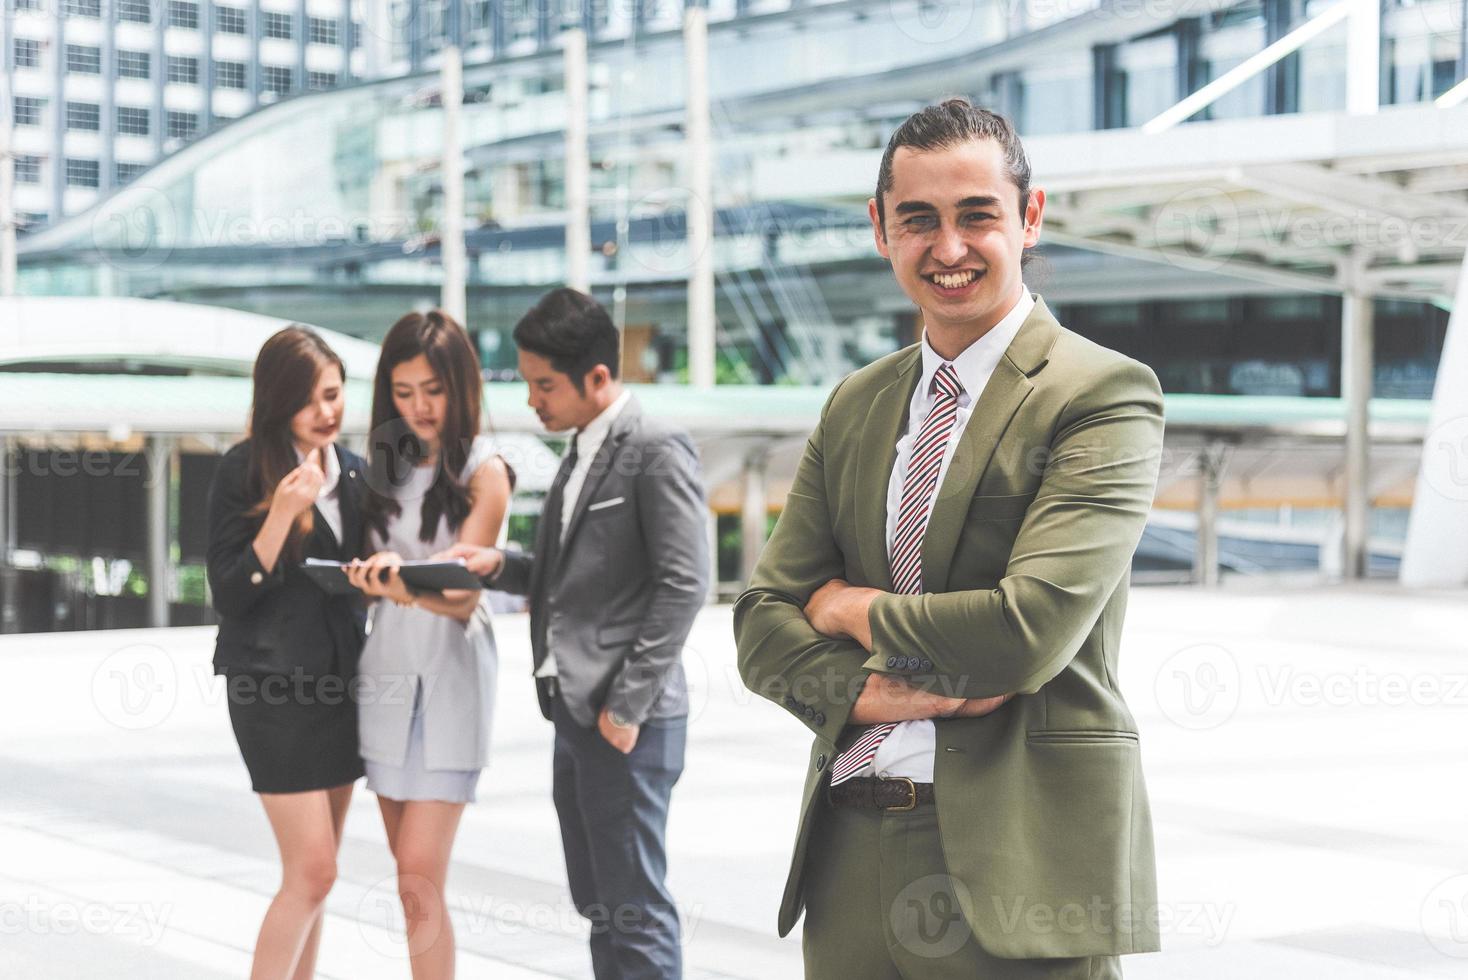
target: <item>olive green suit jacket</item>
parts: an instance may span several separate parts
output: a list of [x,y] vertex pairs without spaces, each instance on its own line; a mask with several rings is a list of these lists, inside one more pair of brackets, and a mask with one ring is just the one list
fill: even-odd
[[[924,595],[893,595],[885,539],[887,489],[899,436],[921,371],[921,350],[911,346],[851,374],[832,391],[798,468],[786,506],[734,613],[740,672],[750,689],[783,706],[814,733],[798,833],[777,927],[785,936],[803,910],[802,879],[808,842],[820,829],[824,787],[853,703],[872,672],[898,675],[952,697],[1018,696],[985,718],[936,720],[935,784],[942,848],[965,915],[982,948],[1001,958],[1051,958],[1143,952],[1159,949],[1153,838],[1136,726],[1117,685],[1118,659],[1130,567],[1155,491],[1163,431],[1162,393],[1150,368],[1063,329],[1039,300],[980,394],[934,502],[923,545]],[[837,577],[885,592],[869,608],[873,650],[815,632],[802,613],[814,590]]]

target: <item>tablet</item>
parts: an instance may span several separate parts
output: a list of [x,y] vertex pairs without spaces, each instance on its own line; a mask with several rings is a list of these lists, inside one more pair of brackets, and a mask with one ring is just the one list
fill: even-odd
[[329,594],[336,595],[347,595],[359,593],[357,589],[349,582],[342,562],[312,558],[307,558],[301,566],[302,571],[319,587]]
[[470,590],[479,590],[483,588],[481,580],[469,570],[461,558],[448,561],[436,560],[403,561],[398,572],[406,584],[416,589],[438,591],[447,589]]

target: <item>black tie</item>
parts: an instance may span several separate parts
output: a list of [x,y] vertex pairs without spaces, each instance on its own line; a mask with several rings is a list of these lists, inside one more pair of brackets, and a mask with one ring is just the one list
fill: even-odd
[[579,433],[572,438],[569,449],[560,466],[547,495],[541,519],[549,522],[546,554],[540,560],[544,562],[543,567],[547,573],[553,572],[559,553],[563,531],[563,505],[565,488],[578,461],[577,442]]

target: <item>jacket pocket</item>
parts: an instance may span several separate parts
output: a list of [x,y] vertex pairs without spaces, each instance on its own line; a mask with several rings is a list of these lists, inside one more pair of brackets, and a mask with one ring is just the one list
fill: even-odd
[[597,630],[597,638],[599,645],[606,647],[614,647],[632,643],[636,639],[641,628],[641,621],[622,624],[608,625]]
[[1137,732],[1110,730],[1036,730],[1026,732],[1026,741],[1033,744],[1096,744],[1139,743],[1139,736]]
[[972,521],[1010,521],[1022,519],[1034,498],[1033,493],[998,495],[977,495],[973,497],[968,512],[968,519]]

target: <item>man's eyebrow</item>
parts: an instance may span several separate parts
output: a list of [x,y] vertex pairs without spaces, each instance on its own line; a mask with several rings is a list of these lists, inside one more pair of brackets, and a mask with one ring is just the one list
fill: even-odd
[[995,207],[1000,203],[998,198],[990,196],[971,196],[958,201],[958,208],[982,207]]
[[895,207],[895,212],[899,214],[923,212],[932,212],[938,210],[935,206],[927,202],[921,201],[905,201],[898,203]]

